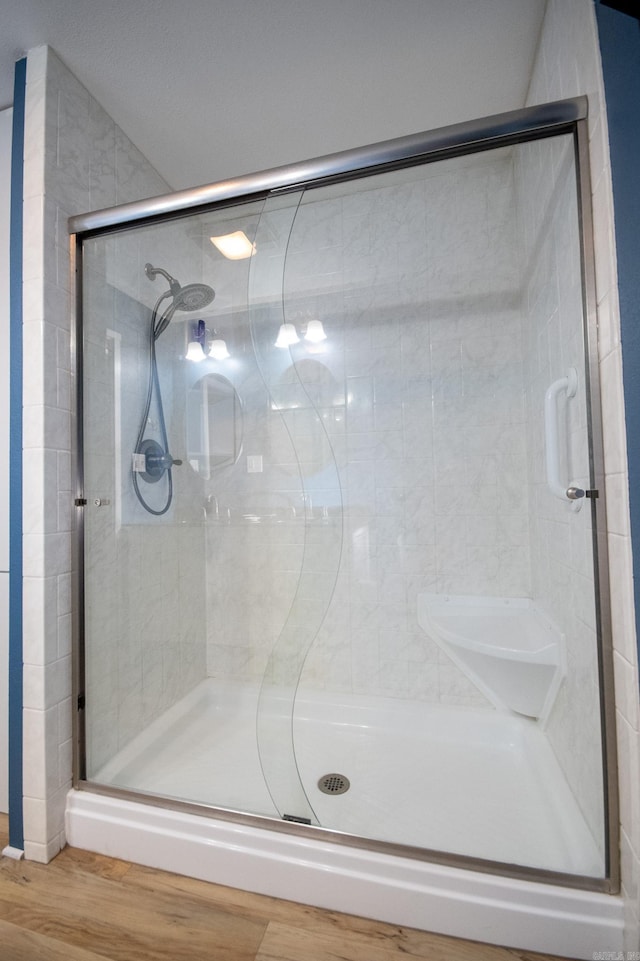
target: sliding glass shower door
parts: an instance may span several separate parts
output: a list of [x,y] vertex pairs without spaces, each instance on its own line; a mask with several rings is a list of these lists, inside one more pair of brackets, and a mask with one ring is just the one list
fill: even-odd
[[84,740],[85,780],[117,790],[191,804],[215,814],[312,825],[331,839],[393,845],[398,852],[593,879],[607,875],[607,854],[600,662],[603,636],[596,548],[603,499],[594,475],[599,439],[592,431],[593,345],[587,342],[579,201],[573,133],[565,134],[264,193],[257,198],[92,231],[82,238],[81,407]]

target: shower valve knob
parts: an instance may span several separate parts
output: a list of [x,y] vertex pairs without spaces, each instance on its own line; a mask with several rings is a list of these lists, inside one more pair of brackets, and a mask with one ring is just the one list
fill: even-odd
[[133,471],[138,474],[144,480],[150,483],[155,483],[169,470],[174,466],[182,465],[182,460],[173,458],[170,453],[166,451],[154,440],[149,439],[142,442],[137,450],[133,455]]

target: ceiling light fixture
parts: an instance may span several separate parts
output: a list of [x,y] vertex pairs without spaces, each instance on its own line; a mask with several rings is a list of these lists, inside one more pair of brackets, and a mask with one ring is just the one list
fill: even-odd
[[242,230],[238,230],[229,234],[217,236],[211,236],[210,240],[216,247],[227,259],[236,260],[248,258],[256,253],[256,246],[246,235]]

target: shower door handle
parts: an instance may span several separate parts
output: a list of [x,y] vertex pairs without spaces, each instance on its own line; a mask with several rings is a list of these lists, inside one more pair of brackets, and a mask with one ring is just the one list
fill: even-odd
[[563,482],[560,475],[560,468],[561,460],[559,446],[560,433],[558,411],[558,399],[562,392],[566,394],[567,399],[574,397],[577,391],[578,381],[577,371],[573,367],[568,370],[567,376],[557,380],[550,385],[545,394],[544,410],[545,446],[547,484],[552,494],[562,500],[569,500],[574,511],[580,510],[585,491],[578,487]]

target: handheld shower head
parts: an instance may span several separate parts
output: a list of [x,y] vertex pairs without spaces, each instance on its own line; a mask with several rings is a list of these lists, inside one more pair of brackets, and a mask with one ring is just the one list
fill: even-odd
[[214,290],[205,284],[193,283],[180,288],[178,292],[174,294],[174,305],[176,310],[185,311],[192,311],[199,310],[206,306],[213,301],[215,294]]
[[[168,281],[170,289],[166,294],[162,295],[154,313],[154,334],[156,338],[166,329],[173,315],[177,311],[189,312],[199,310],[211,303],[215,296],[214,290],[207,285],[195,283],[183,286],[165,270],[146,263],[145,268],[145,274],[150,280],[154,280],[159,273]],[[160,301],[171,294],[174,302],[164,312],[157,326],[155,322],[155,315]]]

